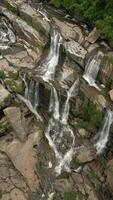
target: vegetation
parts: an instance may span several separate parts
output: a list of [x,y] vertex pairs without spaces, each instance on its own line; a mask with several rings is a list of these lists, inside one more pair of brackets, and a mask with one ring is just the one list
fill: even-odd
[[77,125],[76,124],[77,128],[86,128],[91,126],[97,128],[99,127],[102,120],[102,112],[99,111],[96,107],[96,105],[89,101],[84,103],[83,104],[81,107],[80,111],[76,112],[75,116],[76,114],[76,118],[77,117],[81,119],[81,123],[80,121]]
[[11,127],[9,123],[6,121],[1,122],[0,120],[0,134],[1,134],[5,133],[9,131]]
[[113,0],[92,0],[94,1],[88,0],[54,0],[50,0],[51,3],[58,7],[64,7],[64,8],[69,10],[74,13],[88,22],[90,22],[96,25],[100,32],[101,33],[107,38],[112,46],[113,46],[113,27]]
[[6,75],[5,75],[4,71],[0,71],[0,79],[5,79]]

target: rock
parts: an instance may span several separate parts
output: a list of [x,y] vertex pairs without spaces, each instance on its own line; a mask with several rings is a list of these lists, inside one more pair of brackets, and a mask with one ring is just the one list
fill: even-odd
[[15,169],[12,163],[9,159],[5,153],[1,153],[0,151],[0,199],[4,200],[8,200],[10,199],[15,200],[19,199],[23,200],[27,200],[28,198],[28,187],[20,173]]
[[105,58],[103,62],[103,65],[100,70],[99,77],[99,78],[104,85],[109,88],[111,88],[111,87],[113,83],[113,52],[108,52],[105,56]]
[[55,18],[53,18],[57,26],[60,28],[62,36],[67,40],[74,40],[80,43],[81,44],[83,42],[84,38],[82,31],[79,26],[75,25],[77,24],[72,24],[67,22],[61,21],[54,17]]
[[55,186],[56,190],[60,191],[62,193],[71,191],[73,186],[73,182],[70,178],[70,182],[69,179],[67,179],[61,178],[63,179],[57,179],[55,182]]
[[7,118],[15,132],[16,135],[22,143],[23,142],[26,140],[27,132],[25,122],[24,116],[23,118],[21,111],[19,107],[9,107],[5,109],[4,108],[4,112]]
[[13,200],[27,200],[23,192],[20,190],[16,188],[12,190],[10,194],[10,198]]
[[111,100],[113,101],[113,89],[109,91],[109,95]]
[[70,42],[65,42],[65,45],[64,43],[65,50],[68,56],[78,63],[80,66],[84,67],[84,62],[87,51],[78,43],[74,41],[68,41]]
[[87,48],[88,53],[94,52],[93,51],[98,49],[99,47],[100,46],[96,43],[92,44]]
[[106,179],[109,190],[113,193],[113,159],[109,161],[108,161],[107,165],[106,170],[107,179]]
[[88,132],[83,128],[81,128],[78,130],[78,134],[82,137],[87,137],[88,136]]
[[106,108],[107,104],[107,102],[104,96],[102,95],[99,95],[95,96],[95,97],[93,101],[93,103],[97,105],[97,107],[99,110],[103,110],[103,108]]
[[76,159],[77,159],[79,163],[83,163],[92,161],[92,160],[96,159],[96,149],[93,147],[89,147],[91,146],[87,147],[84,146],[80,148],[77,153]]
[[99,200],[101,199],[98,199],[96,193],[93,191],[92,190],[89,194],[88,200]]
[[38,33],[39,31],[39,35],[40,33],[42,37],[47,36],[48,36],[48,35],[50,31],[50,27],[49,22],[48,23],[45,19],[44,21],[43,18],[40,13],[37,13],[37,11],[29,5],[25,3],[23,3],[19,8],[20,17],[22,17],[24,21],[25,20],[26,22],[30,21],[28,22],[31,23],[33,28],[37,30]]
[[88,37],[84,38],[89,42],[92,43],[92,44],[96,42],[100,36],[99,32],[97,31],[96,27],[89,33]]
[[15,167],[23,176],[27,182],[28,185],[32,191],[36,191],[39,187],[39,181],[40,183],[39,177],[37,173],[36,164],[37,162],[35,149],[34,151],[33,147],[34,145],[38,145],[42,136],[42,131],[41,133],[40,131],[30,135],[25,143],[22,143],[17,140],[16,139],[11,142],[7,147],[6,152],[9,158],[10,158],[13,163]]
[[10,99],[10,92],[9,94],[8,90],[5,89],[1,83],[0,85],[0,108],[4,107],[9,103]]

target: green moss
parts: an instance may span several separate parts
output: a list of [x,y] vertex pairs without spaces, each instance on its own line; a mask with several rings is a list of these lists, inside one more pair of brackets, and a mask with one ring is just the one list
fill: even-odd
[[101,111],[97,109],[96,105],[89,101],[88,102],[84,102],[81,107],[79,111],[75,113],[75,115],[76,117],[81,119],[81,120],[78,124],[77,126],[80,128],[84,128],[93,127],[97,128],[99,127],[102,120],[102,113]]
[[5,75],[4,71],[1,71],[0,69],[0,79],[5,79],[6,75]]
[[9,87],[13,92],[18,93],[22,93],[23,91],[23,87],[20,85],[16,85],[18,84],[14,81],[16,80],[11,80],[7,79],[9,80],[5,80],[5,83],[8,87],[9,85]]
[[9,131],[11,128],[10,124],[6,121],[2,122],[0,122],[0,134],[2,134]]
[[65,192],[64,195],[64,200],[76,200],[76,193],[74,192]]
[[0,188],[0,199],[2,199],[3,193],[3,192]]
[[12,71],[8,72],[8,77],[14,80],[17,80],[18,76],[18,72],[10,72]]
[[108,62],[108,63],[113,65],[113,58],[110,56],[106,56],[106,58]]

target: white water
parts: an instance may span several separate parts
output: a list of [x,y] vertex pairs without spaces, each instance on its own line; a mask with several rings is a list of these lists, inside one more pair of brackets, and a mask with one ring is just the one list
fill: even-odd
[[1,28],[0,33],[0,48],[1,50],[5,50],[9,48],[10,46],[10,44],[12,44],[16,42],[16,38],[14,33],[13,33],[11,25],[9,23],[9,28],[7,24],[8,23],[6,23],[4,18],[2,18],[0,24],[0,30]]
[[43,20],[48,21],[46,22],[50,22],[50,20],[47,15],[47,12],[44,10],[37,9],[38,12],[43,16]]
[[113,122],[113,112],[111,110],[107,110],[107,111],[104,118],[103,123],[101,130],[97,133],[98,140],[95,145],[97,150],[97,154],[98,154],[102,153],[105,148],[109,138],[109,134],[111,125]]
[[69,103],[69,99],[72,97],[76,97],[77,93],[78,93],[79,79],[77,79],[73,84],[71,87],[67,92],[67,98],[65,103],[64,106],[63,113],[62,111],[61,123],[66,124],[67,124],[69,112],[69,106],[70,108]]
[[29,86],[26,80],[26,76],[25,73],[23,77],[21,77],[24,82],[25,86],[25,91],[24,98],[22,95],[18,94],[17,95],[17,96],[20,100],[24,102],[29,109],[35,116],[38,121],[41,120],[39,121],[43,121],[42,117],[38,114],[37,109],[37,108],[39,104],[39,84],[32,80],[30,81]]
[[61,173],[62,169],[68,172],[70,172],[70,163],[75,152],[75,137],[73,131],[67,123],[69,114],[69,100],[72,96],[76,96],[78,92],[79,79],[77,79],[73,84],[67,93],[67,98],[64,104],[64,108],[62,113],[60,115],[59,111],[59,107],[60,105],[57,92],[55,88],[54,87],[51,89],[51,93],[50,102],[49,111],[52,112],[52,117],[49,121],[48,126],[45,132],[45,135],[48,140],[49,144],[53,150],[54,151],[57,162],[57,167],[56,165],[55,170],[58,176]]
[[99,88],[95,82],[99,71],[101,62],[103,57],[104,57],[104,55],[101,51],[97,51],[99,52],[92,58],[94,59],[89,59],[86,65],[85,72],[83,76],[83,77],[89,84],[89,85],[94,87],[98,89],[99,89]]
[[41,70],[43,75],[42,76],[43,80],[45,81],[54,80],[54,76],[56,68],[56,67],[58,64],[59,58],[59,54],[60,46],[62,43],[62,38],[58,30],[56,29],[58,28],[54,28],[52,33],[51,35],[51,39],[50,48],[49,52],[47,56],[43,62],[39,67]]

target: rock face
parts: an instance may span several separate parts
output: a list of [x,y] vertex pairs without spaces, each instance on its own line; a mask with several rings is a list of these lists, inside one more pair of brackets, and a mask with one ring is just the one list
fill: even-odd
[[58,18],[53,18],[56,24],[60,29],[63,36],[66,40],[74,40],[80,43],[81,45],[82,41],[83,43],[84,37],[82,33],[82,31],[76,24],[72,24],[67,22],[63,22],[57,19]]
[[36,191],[39,187],[39,178],[37,173],[36,172],[36,162],[37,162],[36,158],[36,154],[34,150],[33,151],[33,146],[39,143],[41,137],[40,136],[39,132],[37,132],[29,136],[27,141],[25,142],[27,143],[21,143],[17,140],[13,140],[7,147],[7,148],[6,152],[13,163],[15,167],[23,176],[26,179],[27,183],[32,191]]
[[77,157],[78,162],[81,163],[89,162],[95,159],[96,159],[96,151],[94,147],[84,147],[86,146],[82,147],[78,150]]
[[10,93],[0,84],[0,107],[3,107],[7,104],[10,97]]
[[100,35],[96,28],[96,26],[89,34],[87,38],[85,39],[90,43],[95,43],[99,37]]
[[26,140],[27,132],[25,124],[25,120],[21,113],[20,108],[18,107],[9,107],[5,109],[4,112],[7,118],[15,132],[16,136],[20,139],[20,141],[24,142]]
[[113,159],[111,160],[107,163],[106,173],[107,175],[107,184],[112,193],[113,193]]
[[81,66],[84,67],[84,61],[87,51],[78,43],[74,41],[68,41],[70,42],[66,42],[64,46],[65,46],[65,49],[68,56],[69,56]]
[[113,89],[109,91],[109,95],[111,100],[113,101]]

